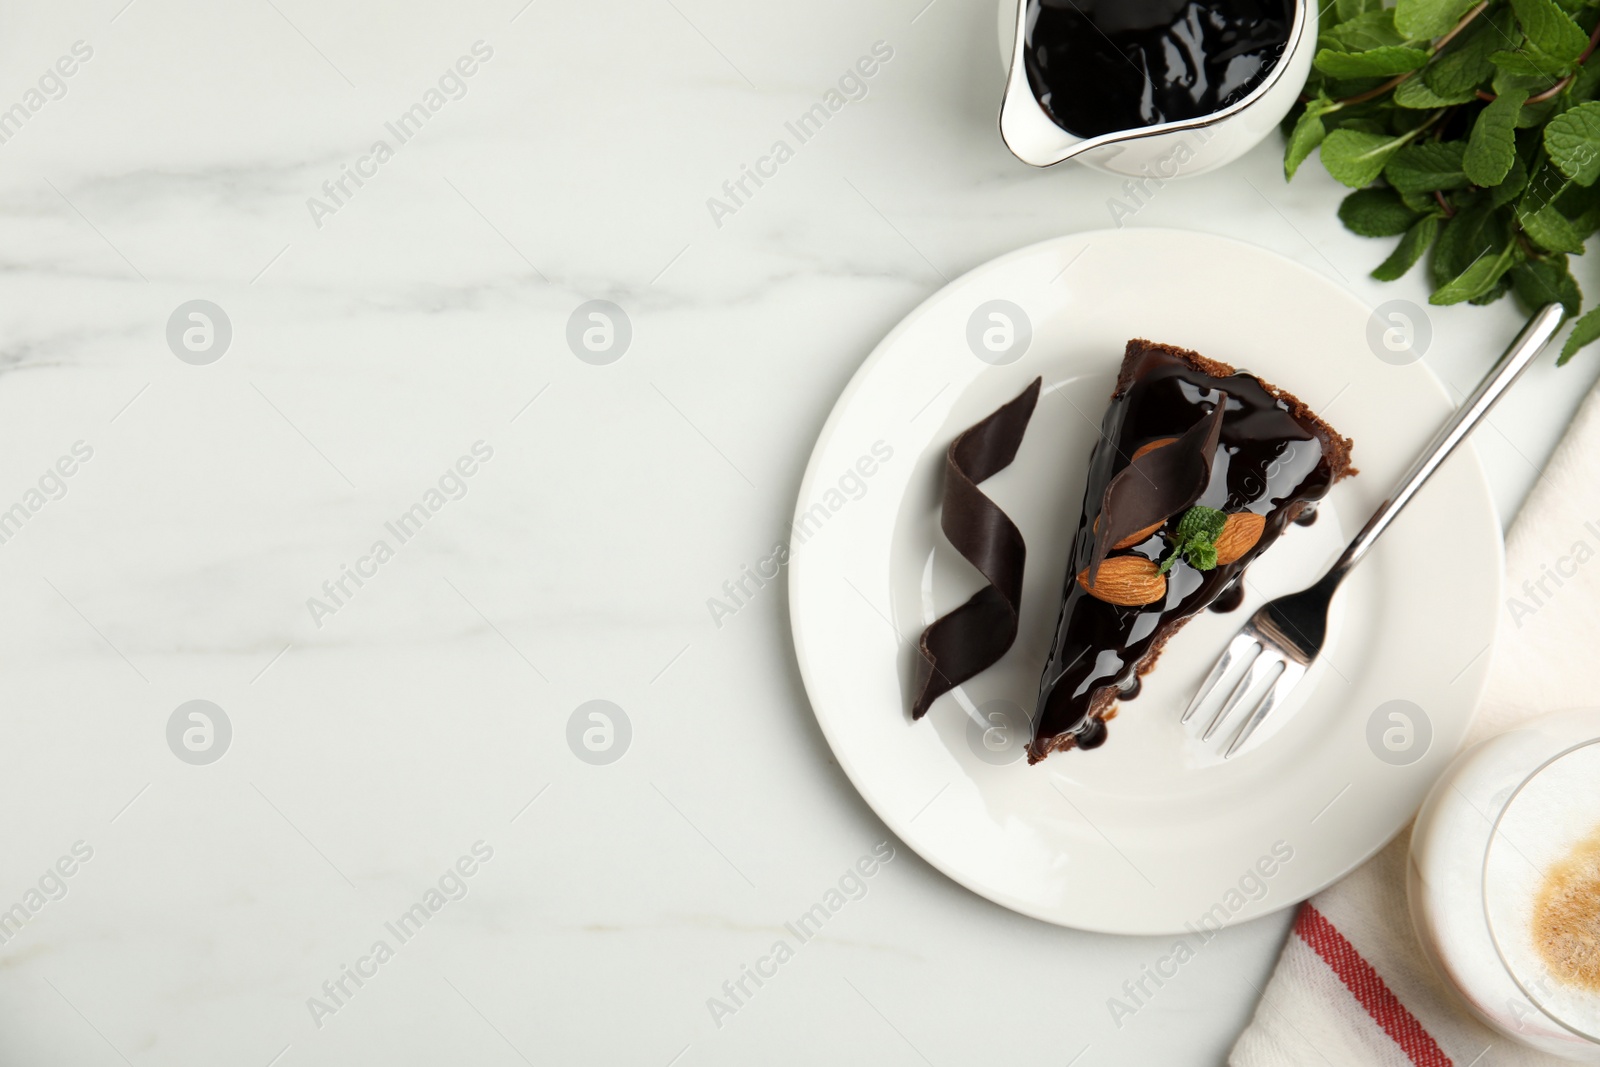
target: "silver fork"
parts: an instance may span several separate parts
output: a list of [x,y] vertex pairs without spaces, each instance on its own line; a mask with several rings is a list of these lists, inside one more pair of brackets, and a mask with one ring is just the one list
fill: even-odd
[[1238,751],[1273,710],[1284,703],[1324,647],[1329,605],[1340,584],[1426,481],[1487,414],[1557,332],[1563,315],[1560,304],[1549,304],[1533,316],[1482,383],[1435,436],[1391,495],[1381,504],[1326,574],[1308,589],[1274,599],[1258,609],[1225,650],[1181,716],[1186,724],[1213,694],[1234,663],[1249,664],[1242,677],[1201,733],[1202,743],[1210,740],[1260,682],[1278,673],[1228,745],[1224,759]]

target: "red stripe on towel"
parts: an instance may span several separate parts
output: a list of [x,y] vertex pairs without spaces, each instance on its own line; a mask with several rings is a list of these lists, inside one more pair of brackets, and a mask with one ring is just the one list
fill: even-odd
[[1374,969],[1332,923],[1310,904],[1306,903],[1300,908],[1294,930],[1325,962],[1372,1018],[1396,1043],[1417,1067],[1453,1067],[1451,1059],[1444,1053],[1435,1040],[1401,1002]]

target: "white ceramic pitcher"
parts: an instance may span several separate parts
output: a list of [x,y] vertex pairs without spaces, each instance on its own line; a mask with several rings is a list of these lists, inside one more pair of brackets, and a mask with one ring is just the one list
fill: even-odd
[[1094,168],[1125,176],[1165,180],[1209,171],[1241,157],[1275,129],[1293,105],[1308,76],[1316,47],[1317,12],[1306,0],[1295,0],[1293,24],[1283,53],[1258,87],[1228,107],[1196,118],[1122,130],[1082,139],[1056,124],[1035,97],[1026,68],[1024,55],[1030,0],[1000,0],[1001,48],[1009,69],[999,122],[1001,135],[1008,148],[1023,162],[1042,168],[1075,158]]

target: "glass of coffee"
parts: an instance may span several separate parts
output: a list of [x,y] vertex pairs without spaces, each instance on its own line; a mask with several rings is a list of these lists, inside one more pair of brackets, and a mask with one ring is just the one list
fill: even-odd
[[1439,975],[1480,1019],[1514,1041],[1570,1059],[1600,1063],[1600,711],[1576,711],[1547,716],[1473,747],[1456,760],[1432,790],[1414,826],[1407,886],[1413,921],[1424,950]]

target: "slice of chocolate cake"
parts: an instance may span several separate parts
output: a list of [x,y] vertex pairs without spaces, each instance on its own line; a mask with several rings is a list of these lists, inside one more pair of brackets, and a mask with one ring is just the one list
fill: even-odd
[[1090,460],[1082,517],[1076,531],[1050,658],[1042,676],[1028,761],[1036,762],[1054,751],[1104,744],[1115,698],[1132,695],[1166,643],[1187,620],[1236,588],[1244,569],[1339,480],[1356,472],[1350,463],[1351,445],[1296,398],[1250,374],[1184,349],[1135,339],[1128,343],[1119,377]]

